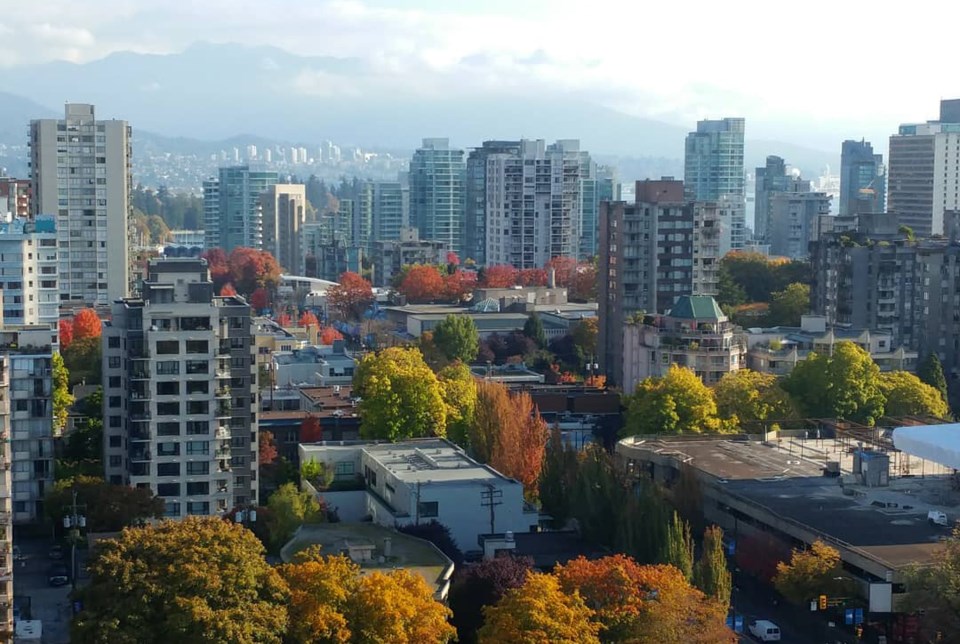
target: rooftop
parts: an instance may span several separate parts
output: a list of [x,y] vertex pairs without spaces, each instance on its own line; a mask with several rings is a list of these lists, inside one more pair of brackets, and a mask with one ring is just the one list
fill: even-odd
[[[361,574],[368,574],[372,571],[390,572],[401,567],[422,576],[440,598],[445,597],[454,564],[429,542],[371,523],[323,523],[302,526],[291,540],[282,548],[281,557],[284,562],[290,562],[296,553],[313,545],[320,545],[323,553],[329,555],[362,551],[367,550],[371,555],[369,561],[358,561],[361,567]],[[384,553],[384,539],[389,539],[391,553],[388,558]]]
[[722,321],[727,319],[712,296],[681,296],[670,310],[668,316],[673,318]]
[[436,438],[418,439],[397,443],[373,444],[364,447],[364,452],[403,482],[412,483],[428,483],[507,479],[494,470],[471,459],[462,449],[443,439]]

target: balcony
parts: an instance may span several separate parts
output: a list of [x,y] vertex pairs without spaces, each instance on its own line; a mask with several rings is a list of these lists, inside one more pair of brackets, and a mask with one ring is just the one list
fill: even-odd
[[141,369],[135,369],[131,370],[130,375],[130,380],[149,380],[151,376],[150,370],[145,368]]
[[215,393],[215,398],[228,398],[231,396],[231,392],[230,388],[226,387],[222,387],[217,389]]
[[152,460],[152,453],[148,450],[132,450],[129,455],[131,462],[147,462]]
[[217,369],[216,374],[216,378],[223,379],[228,379],[232,378],[232,374],[229,370],[221,369]]

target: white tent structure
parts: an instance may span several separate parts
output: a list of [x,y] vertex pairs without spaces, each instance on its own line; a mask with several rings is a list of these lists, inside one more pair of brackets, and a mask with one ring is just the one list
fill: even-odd
[[899,450],[908,454],[951,468],[960,470],[960,424],[949,424],[901,427],[894,430],[893,435],[894,446]]

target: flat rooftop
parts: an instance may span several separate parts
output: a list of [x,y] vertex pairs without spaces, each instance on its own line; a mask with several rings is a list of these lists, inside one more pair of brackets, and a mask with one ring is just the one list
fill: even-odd
[[363,448],[365,453],[402,481],[409,483],[427,483],[486,480],[510,480],[491,468],[474,461],[464,451],[447,441],[440,439],[420,439],[394,443],[370,444]]
[[[960,519],[960,492],[952,488],[952,470],[894,450],[890,451],[890,477],[888,486],[870,487],[860,484],[853,475],[853,455],[858,443],[847,440],[786,438],[775,443],[737,438],[637,438],[620,442],[619,452],[628,458],[633,450],[649,451],[687,463],[717,480],[717,488],[784,519],[795,522],[897,568],[916,562],[928,561],[933,553],[942,547],[940,540],[949,534],[949,529],[928,525],[927,510],[935,509],[945,511],[951,524]],[[841,477],[825,477],[822,471],[828,461],[840,463]]]
[[[369,561],[358,561],[361,567],[361,574],[368,574],[373,571],[389,572],[395,569],[403,568],[420,575],[434,589],[437,596],[444,596],[453,563],[429,542],[371,523],[324,523],[320,524],[303,525],[291,541],[282,548],[281,557],[284,562],[292,561],[296,553],[313,545],[321,546],[323,554],[332,555],[349,552],[351,548],[358,549],[372,549],[372,556]],[[391,551],[389,558],[384,553],[384,539],[390,539]]]

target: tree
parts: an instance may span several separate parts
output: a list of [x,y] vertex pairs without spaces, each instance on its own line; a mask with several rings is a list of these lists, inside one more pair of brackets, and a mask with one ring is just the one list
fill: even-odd
[[344,320],[360,320],[367,308],[375,301],[371,283],[354,272],[346,272],[340,275],[339,284],[327,291],[327,299],[329,304]]
[[693,573],[693,542],[689,525],[675,511],[667,532],[667,539],[664,544],[663,553],[660,558],[663,563],[671,565],[680,571],[686,580],[691,580]]
[[766,322],[766,326],[789,326],[796,327],[800,326],[801,317],[810,311],[810,285],[800,283],[791,283],[783,290],[772,293]]
[[258,439],[258,465],[270,465],[276,460],[278,453],[274,440],[274,436],[272,432],[263,430],[259,432]]
[[620,554],[595,560],[579,558],[557,567],[555,573],[563,590],[568,594],[578,594],[594,613],[594,620],[600,627],[600,641],[645,644],[684,644],[691,642],[718,644],[729,644],[737,640],[725,625],[726,607],[705,597],[700,591],[692,587],[678,570],[671,566],[641,566],[629,557]]
[[307,414],[301,422],[299,434],[299,442],[304,443],[315,443],[323,440],[322,433],[322,428],[319,419],[311,414]]
[[69,374],[69,380],[70,386],[82,383],[91,384],[101,384],[101,356],[102,350],[100,337],[88,337],[81,339],[75,339],[66,349],[61,352],[65,366]]
[[481,380],[477,385],[477,403],[475,421],[470,433],[470,447],[476,458],[500,472],[521,482],[528,498],[535,498],[537,493],[537,483],[542,465],[548,434],[545,424],[527,392],[512,393],[501,383]]
[[275,292],[280,282],[281,269],[277,261],[269,252],[245,247],[237,247],[232,250],[226,262],[228,267],[230,280],[238,291],[242,294],[249,295],[259,288],[263,288],[269,292]]
[[448,622],[451,612],[447,607],[433,599],[434,592],[420,574],[404,569],[397,569],[387,574],[377,571],[361,576],[356,588],[347,605],[347,616],[353,632],[352,642],[360,644],[387,642],[399,644],[436,644],[448,642],[455,639],[456,631]]
[[537,313],[533,312],[526,320],[523,327],[522,333],[536,344],[537,348],[544,349],[547,345],[547,340],[542,321]]
[[166,242],[170,235],[170,229],[162,218],[156,215],[152,215],[147,218],[146,224],[150,234],[151,243],[156,244],[162,244]]
[[101,478],[88,476],[79,476],[75,478],[66,478],[56,481],[45,497],[44,506],[48,516],[57,523],[70,512],[73,500],[73,493],[77,492],[77,502],[86,506],[85,514],[88,529],[93,532],[114,532],[128,526],[135,525],[145,520],[163,517],[164,504],[162,499],[153,495],[149,489],[109,484]]
[[523,269],[518,272],[516,280],[518,285],[529,287],[542,287],[547,285],[548,279],[546,269],[532,268],[530,269]]
[[580,263],[577,267],[573,282],[570,286],[568,294],[570,300],[576,302],[593,302],[597,300],[598,278],[598,272],[596,263],[591,262],[589,263]]
[[441,395],[446,408],[447,437],[465,449],[469,448],[469,434],[470,428],[475,421],[475,417],[478,398],[476,382],[468,366],[460,362],[455,362],[445,367],[438,372],[437,376],[441,389]]
[[278,549],[287,542],[299,526],[305,523],[317,523],[322,521],[324,515],[322,506],[312,493],[300,490],[292,482],[283,485],[268,498],[267,506],[272,514],[272,523],[268,526],[273,546]]
[[574,326],[571,334],[578,356],[579,362],[592,361],[597,354],[598,330],[598,319],[595,317],[583,319]]
[[571,257],[558,256],[552,258],[546,263],[545,268],[548,272],[553,269],[555,274],[556,286],[564,288],[568,288],[574,283],[578,265],[576,259]]
[[706,596],[715,600],[724,606],[729,606],[732,589],[732,577],[728,567],[723,545],[723,530],[719,527],[714,525],[707,528],[704,533],[702,553],[693,570],[693,582]]
[[918,377],[925,383],[933,387],[938,391],[945,402],[948,402],[948,388],[941,361],[936,353],[930,351],[919,366],[917,372]]
[[715,432],[721,429],[717,416],[717,407],[712,392],[691,369],[672,364],[665,376],[647,378],[638,384],[634,393],[628,399],[626,423],[622,431],[623,435],[666,433],[670,434]]
[[250,304],[255,311],[262,311],[270,306],[270,294],[264,287],[257,287],[250,295]]
[[286,586],[278,574],[263,558],[263,546],[249,530],[218,518],[189,516],[179,521],[164,521],[156,525],[125,529],[118,538],[100,541],[89,563],[90,583],[78,591],[84,608],[74,618],[71,641],[83,644],[147,644],[173,642],[256,644],[280,643],[286,626]]
[[937,389],[925,383],[919,378],[913,374],[905,371],[894,371],[886,373],[881,373],[879,377],[879,387],[885,399],[884,410],[886,415],[895,417],[904,416],[931,416],[935,418],[944,419],[949,418],[949,407]]
[[419,304],[433,302],[443,297],[445,289],[444,278],[435,266],[417,264],[410,267],[397,290],[406,297],[408,303]]
[[457,269],[443,277],[444,285],[444,299],[453,303],[458,303],[469,299],[477,285],[477,274],[472,271],[466,271]]
[[64,466],[69,467],[68,463],[73,463],[84,468],[87,464],[99,466],[95,469],[96,475],[102,474],[103,434],[103,419],[102,414],[103,392],[102,387],[98,387],[94,392],[79,401],[76,405],[78,415],[72,431],[65,435],[63,454],[64,461],[60,462],[55,470],[58,478],[68,478],[61,476]]
[[943,544],[943,548],[933,555],[933,560],[927,565],[916,565],[907,569],[904,574],[904,582],[906,589],[904,610],[913,612],[923,608],[924,613],[921,623],[924,637],[922,641],[932,641],[936,639],[936,633],[949,634],[960,633],[960,587],[956,584],[960,576],[960,527],[954,527],[952,534]]
[[839,551],[817,539],[808,549],[794,549],[789,563],[781,562],[777,563],[777,572],[773,580],[774,588],[792,603],[802,604],[821,594],[834,595],[844,593],[848,583],[842,572],[842,564]]
[[461,565],[463,561],[463,554],[452,536],[448,527],[435,520],[425,522],[415,523],[399,526],[398,531],[429,542],[435,546],[457,566]]
[[218,290],[230,281],[230,270],[227,261],[227,256],[223,249],[218,248],[214,248],[203,252],[200,257],[206,260],[207,262],[214,288]]
[[559,429],[552,429],[546,446],[538,486],[538,496],[544,511],[552,517],[554,527],[560,529],[564,527],[571,515],[571,504],[579,462],[577,452],[571,445],[565,444]]
[[345,555],[321,556],[319,546],[314,546],[297,554],[293,562],[279,566],[278,571],[289,587],[289,624],[286,636],[293,643],[332,642],[350,643],[352,634],[346,613],[348,603],[356,592],[361,568]]
[[790,396],[780,387],[776,376],[747,369],[726,373],[713,388],[719,418],[741,423],[794,418],[797,414]]
[[360,397],[361,435],[366,439],[380,438],[392,441],[425,436],[444,436],[446,431],[446,410],[437,378],[424,361],[421,352],[414,348],[391,347],[376,353],[369,353],[361,358],[354,375],[353,385],[354,393]]
[[298,327],[310,327],[319,328],[319,321],[314,313],[307,311],[301,314],[298,320]]
[[468,363],[476,359],[478,353],[479,337],[475,323],[469,315],[456,315],[450,314],[436,326],[433,332],[433,341],[442,354],[450,361],[457,360]]
[[553,575],[529,573],[523,587],[508,589],[497,605],[484,608],[485,623],[478,633],[478,641],[482,644],[498,644],[506,642],[535,642],[563,644],[582,644],[599,643],[599,625],[593,621],[593,611],[587,607],[578,593],[564,593],[557,578]]
[[60,319],[58,324],[59,336],[59,343],[61,352],[69,347],[73,340],[74,333],[73,332],[73,323],[71,319],[64,318]]
[[493,265],[485,268],[480,285],[484,288],[508,288],[512,286],[516,283],[517,275],[517,271],[514,267],[507,265]]
[[320,330],[319,339],[321,345],[332,345],[334,341],[345,339],[339,331],[333,327],[325,326]]
[[69,373],[65,366],[61,353],[54,352],[52,356],[52,391],[53,425],[55,433],[61,433],[65,428],[69,409],[74,400],[69,388]]
[[849,341],[842,341],[834,345],[832,355],[809,354],[807,358],[797,364],[791,373],[783,382],[783,388],[793,397],[806,417],[847,419],[870,425],[883,416],[884,398],[880,387],[879,368],[864,349]]
[[508,555],[502,555],[457,569],[449,591],[449,605],[453,613],[452,622],[458,633],[458,641],[462,644],[469,644],[476,641],[476,633],[484,624],[483,607],[496,605],[508,590],[522,587],[533,566],[533,560],[528,557],[515,557]]
[[446,257],[446,263],[451,266],[457,266],[460,264],[460,260],[457,254],[452,251],[448,251]]
[[231,283],[227,283],[220,289],[219,294],[222,297],[236,296],[237,292],[235,288]]
[[102,325],[101,321],[94,310],[89,308],[79,310],[75,315],[73,321],[73,342],[94,338],[97,339],[101,337],[102,329]]

